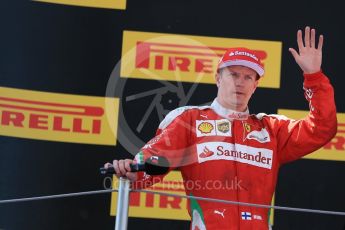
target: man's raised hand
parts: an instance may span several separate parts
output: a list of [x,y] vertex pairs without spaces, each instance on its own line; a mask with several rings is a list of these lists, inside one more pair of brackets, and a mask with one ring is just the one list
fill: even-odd
[[316,32],[315,29],[311,29],[307,26],[305,29],[304,40],[303,44],[302,31],[298,29],[297,36],[297,41],[299,52],[292,48],[289,48],[289,50],[292,54],[296,62],[300,67],[304,73],[309,74],[317,72],[321,70],[322,57],[323,35],[320,35],[317,47],[315,45],[316,41],[315,36]]

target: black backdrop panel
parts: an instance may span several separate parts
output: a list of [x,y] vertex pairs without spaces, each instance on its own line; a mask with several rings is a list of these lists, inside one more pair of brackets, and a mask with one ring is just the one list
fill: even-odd
[[[296,31],[307,25],[315,27],[325,35],[323,69],[335,87],[338,113],[345,113],[344,97],[343,56],[345,52],[345,37],[343,26],[345,12],[338,0],[328,4],[324,1],[233,1],[202,1],[190,0],[160,1],[156,0],[142,1],[127,0],[127,10],[115,10],[48,4],[23,0],[3,0],[0,7],[0,86],[41,91],[96,96],[104,96],[108,79],[116,63],[120,60],[122,45],[122,32],[126,30],[219,37],[282,41],[283,45],[280,90],[259,88],[250,104],[251,112],[276,113],[278,108],[300,110],[309,108],[303,97],[301,72],[288,51],[288,47],[296,47]],[[115,147],[43,141],[0,136],[0,199],[6,199],[102,189],[102,178],[98,173],[98,168],[105,162],[117,158],[132,157],[119,142]],[[110,194],[0,205],[0,229],[13,230],[24,229],[114,229],[114,218],[109,215]],[[301,160],[282,167],[276,192],[276,205],[319,209],[345,211],[345,185],[342,180],[345,176],[344,162],[338,162],[311,160]],[[345,223],[344,217],[276,211],[274,229],[344,229]],[[147,228],[156,229],[188,229],[189,225],[188,221],[182,221],[130,218],[129,229]],[[189,104],[195,105],[209,101],[216,92],[215,86],[200,84]],[[126,83],[122,97],[154,86],[154,81],[130,79]],[[133,107],[124,108],[127,122],[137,125],[138,119],[134,111],[144,110],[149,101],[144,101]],[[141,135],[142,141],[147,141],[154,133],[159,121],[156,115],[152,114]],[[191,83],[182,83],[186,88],[191,87]]]

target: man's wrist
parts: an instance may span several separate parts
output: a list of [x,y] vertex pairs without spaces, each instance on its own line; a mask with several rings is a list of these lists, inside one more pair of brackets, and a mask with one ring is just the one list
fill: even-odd
[[305,78],[313,80],[311,79],[316,78],[319,77],[317,76],[323,75],[321,68],[320,70],[312,73],[305,73],[304,71],[303,75]]
[[304,75],[312,75],[322,72],[322,69],[318,69],[320,70],[312,71],[307,71],[309,72],[304,71],[303,74]]

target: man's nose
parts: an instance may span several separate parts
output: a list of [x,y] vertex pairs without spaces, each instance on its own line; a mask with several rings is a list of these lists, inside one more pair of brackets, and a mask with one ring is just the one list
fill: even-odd
[[235,85],[239,87],[243,86],[244,84],[244,77],[242,76],[237,76],[239,77],[235,78]]

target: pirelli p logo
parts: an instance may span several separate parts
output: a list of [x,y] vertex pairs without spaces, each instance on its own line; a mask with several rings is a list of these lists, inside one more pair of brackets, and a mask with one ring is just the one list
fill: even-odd
[[51,93],[14,89],[0,87],[0,135],[27,138],[56,141],[108,145],[116,145],[116,140],[118,100],[119,99],[73,95]]
[[[338,124],[338,128],[336,136],[328,143],[318,150],[313,153],[306,156],[304,158],[308,159],[329,160],[341,161],[345,161],[345,114],[343,113],[339,113],[337,114]],[[278,109],[278,113],[294,119],[299,119],[305,117],[308,113],[308,111],[286,110]]]
[[265,76],[260,83],[260,87],[275,88],[280,88],[281,42],[248,40],[244,39],[220,38],[168,34],[150,33],[130,31],[124,31],[123,38],[123,44],[121,68],[121,77],[145,79],[204,83],[215,83],[214,79],[216,68],[220,58],[229,47],[247,47],[256,51],[257,56],[262,59],[266,70]]

